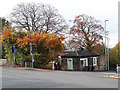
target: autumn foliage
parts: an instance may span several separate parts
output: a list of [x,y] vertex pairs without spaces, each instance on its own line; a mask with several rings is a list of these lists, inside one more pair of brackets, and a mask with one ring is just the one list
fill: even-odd
[[[51,33],[51,34],[41,32],[41,33],[36,32],[32,32],[26,31],[28,32],[23,32],[23,31],[19,29],[16,31],[15,32],[14,28],[11,28],[3,27],[2,40],[4,44],[5,47],[11,48],[11,46],[15,45],[17,50],[20,51],[21,51],[22,55],[28,60],[26,61],[31,61],[28,59],[31,59],[30,52],[30,43],[31,43],[35,46],[34,49],[33,54],[37,56],[35,57],[36,61],[42,60],[40,59],[43,58],[46,60],[42,61],[43,62],[45,61],[47,64],[47,60],[48,61],[60,54],[60,53],[64,48],[63,49],[63,45],[62,41],[65,39],[62,35],[58,37],[55,33]],[[39,58],[36,58],[37,57]]]
[[104,30],[104,29],[100,23],[99,25],[99,21],[94,18],[95,17],[88,16],[84,14],[78,16],[76,16],[74,21],[73,24],[73,25],[70,30],[70,33],[72,37],[71,38],[72,43],[80,44],[79,45],[79,47],[83,47],[86,48],[86,49],[91,51],[94,47],[95,45],[100,44],[101,41],[102,43],[103,36],[102,38],[102,34]]
[[116,68],[116,64],[120,64],[120,58],[119,51],[119,47],[120,41],[116,46],[115,44],[115,48],[114,46],[110,51],[109,55],[110,63],[110,67],[111,69],[115,69]]

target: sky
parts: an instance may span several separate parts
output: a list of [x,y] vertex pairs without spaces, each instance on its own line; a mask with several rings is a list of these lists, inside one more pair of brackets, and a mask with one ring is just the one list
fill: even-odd
[[109,36],[108,34],[109,40],[109,47],[111,48],[115,46],[118,42],[118,4],[119,0],[1,0],[0,3],[0,17],[4,17],[8,18],[8,17],[10,14],[12,10],[17,4],[21,3],[34,2],[39,3],[50,4],[56,8],[57,9],[58,9],[59,14],[61,14],[69,25],[70,25],[69,19],[70,20],[74,20],[75,16],[82,15],[80,14],[85,14],[93,17],[98,20],[100,20],[102,25],[103,25],[104,28],[105,24],[105,20],[109,20],[106,23],[106,30],[109,31]]

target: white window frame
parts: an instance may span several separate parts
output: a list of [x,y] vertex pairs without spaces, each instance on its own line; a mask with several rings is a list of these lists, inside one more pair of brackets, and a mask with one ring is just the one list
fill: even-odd
[[[83,66],[88,66],[88,58],[80,58],[80,61],[84,60],[83,61]],[[86,64],[85,65],[85,63],[86,63]]]
[[93,57],[93,66],[96,66],[97,64],[97,57]]

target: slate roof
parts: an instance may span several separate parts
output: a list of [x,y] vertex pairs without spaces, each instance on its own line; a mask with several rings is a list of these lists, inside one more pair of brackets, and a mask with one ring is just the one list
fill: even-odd
[[80,50],[76,51],[74,51],[68,54],[63,55],[60,57],[65,58],[65,57],[68,58],[74,58],[72,57],[76,58],[80,58],[81,56],[81,58],[90,57],[100,56],[100,55],[93,52],[92,52],[85,50],[82,51]]

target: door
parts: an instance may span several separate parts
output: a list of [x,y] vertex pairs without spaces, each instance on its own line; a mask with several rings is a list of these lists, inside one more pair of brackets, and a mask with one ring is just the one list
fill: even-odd
[[73,70],[73,63],[72,59],[68,59],[68,68],[69,70]]

